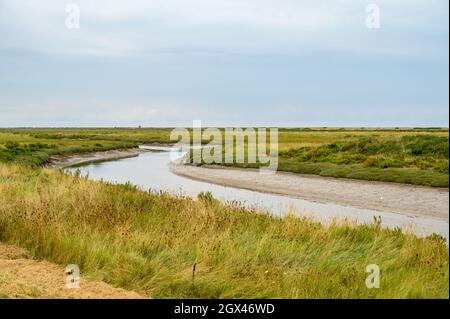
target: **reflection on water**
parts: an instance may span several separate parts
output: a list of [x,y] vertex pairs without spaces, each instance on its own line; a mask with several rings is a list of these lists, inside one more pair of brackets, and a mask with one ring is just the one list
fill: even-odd
[[[313,216],[317,220],[326,223],[335,218],[348,218],[357,222],[372,223],[375,216],[381,216],[382,225],[389,227],[399,227],[412,230],[419,235],[428,235],[434,232],[443,235],[448,239],[448,222],[422,218],[414,218],[403,215],[342,206],[333,204],[324,204],[278,195],[268,194],[196,181],[173,174],[169,169],[168,165],[171,158],[170,154],[165,147],[153,147],[146,147],[155,151],[146,152],[137,157],[107,162],[89,164],[85,166],[65,169],[70,171],[80,170],[82,175],[89,174],[90,178],[98,180],[102,179],[114,183],[124,183],[129,182],[140,187],[145,190],[164,191],[177,195],[196,197],[201,191],[211,191],[215,197],[225,202],[230,201],[237,201],[249,208],[257,208],[279,216],[282,216],[289,212],[299,215]],[[183,155],[179,151],[178,156]]]

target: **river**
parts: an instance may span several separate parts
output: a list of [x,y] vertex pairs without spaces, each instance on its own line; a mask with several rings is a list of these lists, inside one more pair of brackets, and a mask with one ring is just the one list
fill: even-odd
[[[448,240],[449,236],[449,227],[448,222],[440,220],[409,216],[401,214],[377,211],[344,206],[333,204],[326,204],[280,195],[269,194],[197,181],[176,175],[170,171],[169,166],[171,159],[169,147],[144,147],[149,151],[143,153],[136,157],[104,162],[88,164],[77,167],[65,168],[69,173],[79,170],[81,174],[95,180],[102,180],[114,183],[131,183],[138,186],[143,190],[164,191],[177,195],[196,197],[201,191],[209,191],[218,199],[224,202],[238,202],[246,207],[267,212],[281,217],[288,213],[304,216],[309,216],[320,222],[327,224],[333,220],[346,218],[354,223],[372,223],[375,217],[381,217],[381,225],[390,228],[400,227],[401,229],[414,232],[417,236],[425,236],[435,233],[442,235]],[[182,156],[181,151],[177,156]]]

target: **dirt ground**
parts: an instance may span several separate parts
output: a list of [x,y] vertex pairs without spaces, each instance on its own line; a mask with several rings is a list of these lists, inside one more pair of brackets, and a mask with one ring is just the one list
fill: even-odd
[[77,165],[84,164],[114,160],[138,156],[140,154],[146,151],[142,149],[136,148],[134,149],[118,150],[114,150],[102,152],[97,152],[81,154],[70,155],[54,156],[51,160],[50,164],[47,165],[48,168],[57,170],[58,169]]
[[51,299],[55,298],[70,299],[139,299],[144,297],[136,293],[113,287],[101,281],[95,281],[87,279],[81,276],[80,281],[80,288],[74,288],[70,289],[66,287],[66,278],[65,267],[60,266],[49,262],[29,259],[25,250],[16,246],[0,243],[0,298],[16,298]]

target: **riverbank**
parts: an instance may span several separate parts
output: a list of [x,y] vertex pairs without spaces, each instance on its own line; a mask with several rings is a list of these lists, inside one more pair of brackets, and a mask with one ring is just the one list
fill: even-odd
[[110,161],[115,160],[133,157],[135,157],[146,151],[140,148],[132,148],[130,149],[123,149],[106,151],[86,153],[65,155],[55,156],[50,159],[50,163],[46,165],[46,167],[55,170],[59,169],[73,166],[98,162]]
[[[261,192],[288,196],[321,203],[331,203],[365,209],[404,214],[414,217],[429,218],[449,222],[449,189],[404,184],[325,177],[284,172],[278,172],[274,174],[260,174],[258,169],[227,168],[215,165],[206,165],[198,166],[183,164],[179,161],[170,164],[170,170],[175,174],[195,180],[226,186]],[[147,150],[141,148],[66,155],[53,157],[47,167],[53,169],[57,169],[96,162],[110,161],[138,156]]]
[[[129,184],[119,185],[96,181],[46,169],[33,169],[17,165],[0,163],[0,225],[2,242],[23,247],[35,258],[57,264],[63,269],[67,264],[77,264],[86,278],[98,278],[115,287],[133,291],[145,297],[160,298],[448,298],[448,249],[443,239],[436,235],[422,238],[396,230],[385,229],[376,223],[358,226],[343,220],[326,226],[305,218],[290,215],[280,218],[255,211],[223,204],[206,196],[195,200],[185,197],[175,197],[168,194],[143,191]],[[364,283],[367,277],[365,270],[368,264],[377,264],[381,270],[381,289],[368,289]],[[34,282],[29,275],[17,272],[17,277]],[[56,285],[49,281],[49,286]]]
[[421,217],[449,221],[449,188],[436,188],[394,183],[389,183],[324,177],[281,172],[274,174],[260,174],[259,170],[251,169],[227,168],[211,165],[195,166],[178,163],[170,163],[170,170],[175,174],[195,180],[255,191],[283,195],[323,203],[333,203],[341,205],[387,212],[391,212],[408,215],[412,217]]

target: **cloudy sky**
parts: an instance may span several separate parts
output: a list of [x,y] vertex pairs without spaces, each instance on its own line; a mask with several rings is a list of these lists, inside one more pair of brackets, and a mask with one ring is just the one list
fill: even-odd
[[[250,125],[303,126],[448,126],[449,39],[448,0],[309,0],[96,0],[38,0],[0,0],[0,127],[27,126],[188,126],[197,118],[210,126],[246,126]],[[368,3],[376,3],[380,10],[380,28],[367,28]],[[73,22],[65,6],[71,3],[78,5],[80,12],[80,28],[67,28],[66,22]]]

